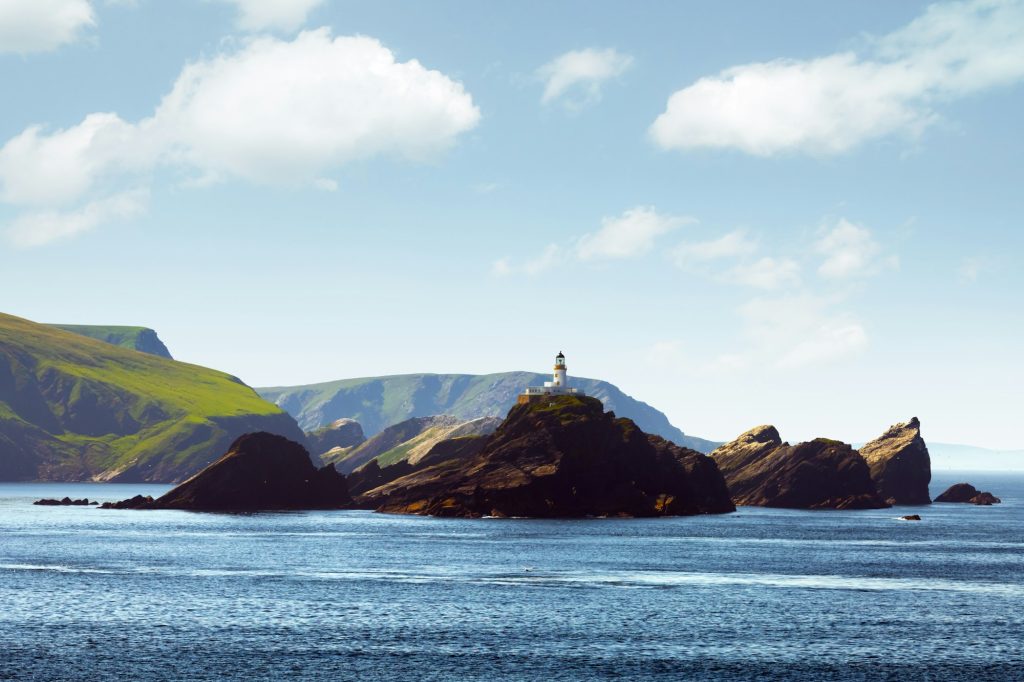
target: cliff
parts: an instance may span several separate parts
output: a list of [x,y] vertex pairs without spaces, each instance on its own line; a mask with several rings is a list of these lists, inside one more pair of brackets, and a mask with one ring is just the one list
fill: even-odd
[[0,480],[171,482],[184,480],[215,460],[242,433],[261,430],[279,433],[302,443],[304,436],[290,415],[259,397],[251,388],[229,374],[128,349],[53,327],[0,313]]
[[862,446],[859,451],[869,466],[871,476],[881,497],[892,505],[921,505],[930,503],[928,488],[931,478],[931,463],[928,449],[920,433],[920,421],[915,417],[908,422],[893,425],[880,437]]

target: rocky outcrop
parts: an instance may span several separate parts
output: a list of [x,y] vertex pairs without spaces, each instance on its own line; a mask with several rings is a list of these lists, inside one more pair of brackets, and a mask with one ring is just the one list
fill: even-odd
[[725,478],[734,503],[738,505],[812,509],[869,509],[889,506],[878,494],[865,461],[849,444],[822,438],[792,446],[782,441],[776,427],[766,425],[757,427],[715,450],[711,455]]
[[48,498],[44,498],[33,502],[34,505],[43,506],[86,506],[99,504],[97,502],[91,501],[87,498],[73,499],[66,497],[60,499]]
[[920,421],[915,417],[908,422],[893,425],[880,437],[862,446],[859,451],[869,466],[871,476],[881,497],[890,505],[921,505],[930,503],[928,488],[931,478],[931,466],[929,452],[920,432]]
[[105,502],[99,507],[102,509],[141,509],[146,508],[154,502],[153,496],[144,496],[139,494],[130,498],[115,502]]
[[500,427],[482,443],[478,440],[438,446],[426,458],[448,456],[433,463],[421,462],[414,471],[364,493],[356,502],[387,512],[467,517],[490,516],[527,517],[654,516],[733,512],[734,508],[721,475],[711,458],[643,432],[632,421],[604,411],[601,401],[589,397],[561,396],[547,401],[513,407]]
[[306,437],[310,447],[310,452],[321,456],[329,451],[336,449],[344,449],[358,446],[365,442],[366,438],[360,423],[352,419],[343,418],[334,421],[326,427],[306,433]]
[[968,483],[959,483],[953,485],[940,495],[935,498],[935,502],[948,503],[969,503],[984,506],[1001,503],[1001,500],[990,493],[978,491],[974,486]]
[[122,508],[161,509],[180,509],[202,511],[248,511],[271,510],[338,509],[352,505],[345,479],[330,464],[319,469],[314,466],[307,451],[299,444],[277,435],[261,432],[241,436],[231,446],[227,453],[205,469],[159,498],[151,501],[124,502]]
[[460,436],[436,443],[427,454],[413,463],[411,459],[405,459],[382,468],[376,459],[372,460],[347,476],[350,492],[355,498],[418,470],[433,466],[451,460],[467,460],[479,454],[488,441],[486,436],[478,435]]

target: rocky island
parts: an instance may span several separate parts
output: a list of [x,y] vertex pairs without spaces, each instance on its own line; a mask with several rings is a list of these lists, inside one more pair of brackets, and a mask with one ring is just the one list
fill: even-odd
[[345,478],[330,465],[318,469],[314,466],[306,449],[299,444],[278,435],[261,432],[244,435],[235,440],[225,455],[197,474],[157,499],[139,496],[122,502],[105,505],[106,508],[175,509],[202,511],[237,511],[342,509],[352,505]]
[[514,406],[503,423],[490,436],[470,436],[438,443],[415,467],[389,470],[379,468],[355,472],[352,479],[364,492],[357,497],[357,505],[386,512],[466,517],[494,516],[511,517],[663,516],[734,512],[725,482],[713,459],[641,431],[632,421],[604,411],[601,400],[577,395],[551,395],[547,399]]
[[869,466],[871,476],[882,498],[890,505],[925,505],[930,503],[928,488],[931,478],[930,458],[927,447],[920,433],[920,421],[915,417],[908,422],[893,425],[880,437],[862,446],[859,451]]

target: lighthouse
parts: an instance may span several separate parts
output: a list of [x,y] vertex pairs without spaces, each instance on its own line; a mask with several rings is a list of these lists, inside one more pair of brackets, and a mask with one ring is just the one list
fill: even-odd
[[543,386],[528,387],[518,396],[517,403],[522,404],[539,401],[548,396],[561,395],[585,395],[581,390],[569,386],[566,361],[564,354],[560,350],[555,359],[552,381],[545,381]]

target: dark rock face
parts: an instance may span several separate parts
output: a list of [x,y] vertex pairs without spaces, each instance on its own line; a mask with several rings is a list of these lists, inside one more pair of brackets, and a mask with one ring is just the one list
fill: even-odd
[[869,509],[888,507],[876,490],[865,460],[850,446],[842,442],[822,438],[792,446],[782,441],[776,427],[765,425],[748,431],[735,440],[716,449],[711,455],[726,479],[734,503],[738,505],[812,509]]
[[98,504],[97,502],[91,502],[88,498],[76,499],[72,499],[68,497],[65,497],[59,500],[51,498],[44,498],[36,501],[32,504],[42,506],[86,506]]
[[1002,501],[990,493],[978,491],[974,486],[968,483],[959,483],[953,485],[940,495],[935,498],[935,502],[950,503],[970,503],[983,506],[987,506],[1000,503]]
[[860,448],[860,453],[867,463],[879,493],[890,505],[921,505],[930,503],[928,488],[931,478],[930,458],[926,444],[920,434],[920,421],[915,417],[906,423],[900,423],[890,427],[883,435]]
[[306,436],[310,446],[310,451],[315,454],[321,455],[335,448],[348,448],[360,445],[367,441],[360,423],[352,419],[343,418],[332,422],[329,426],[307,433]]
[[146,508],[154,502],[152,496],[135,495],[131,498],[116,502],[108,502],[104,503],[99,507],[102,509],[141,509]]
[[901,516],[899,520],[912,521],[922,521],[920,515],[916,514]]
[[372,460],[347,476],[350,494],[355,497],[359,496],[418,470],[433,466],[449,460],[467,460],[478,455],[488,441],[487,436],[464,436],[442,441],[434,445],[424,457],[414,464],[406,460],[382,468],[376,460]]
[[433,463],[420,462],[412,472],[366,492],[358,502],[388,512],[471,517],[487,516],[529,517],[640,516],[684,515],[734,512],[723,478],[711,458],[642,432],[632,421],[604,412],[602,402],[590,397],[562,396],[540,403],[513,406],[503,424],[491,435],[476,440],[436,445]]
[[156,500],[146,501],[138,496],[112,508],[181,509],[203,511],[235,511],[333,509],[345,508],[352,505],[345,479],[330,465],[318,469],[314,466],[307,451],[300,445],[283,437],[264,432],[243,435],[234,442],[227,453],[211,465]]

